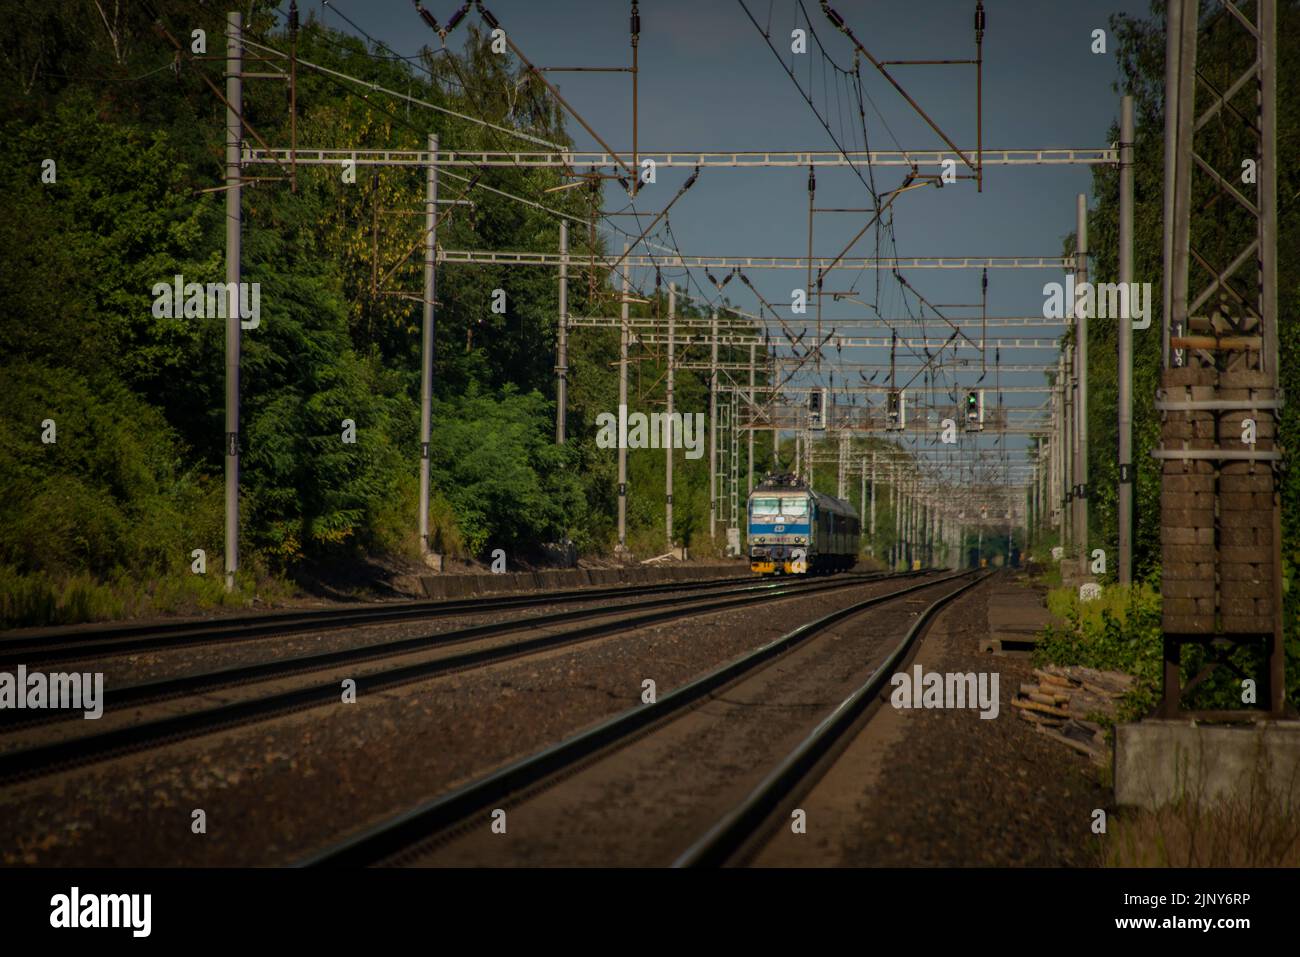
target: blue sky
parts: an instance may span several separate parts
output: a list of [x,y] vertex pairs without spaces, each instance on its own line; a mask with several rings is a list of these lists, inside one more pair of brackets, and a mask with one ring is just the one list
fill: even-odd
[[[641,4],[640,146],[652,150],[834,149],[832,142],[737,0],[645,0]],[[1090,148],[1110,146],[1109,129],[1118,117],[1118,67],[1108,18],[1118,12],[1149,16],[1146,0],[988,0],[984,48],[984,144],[986,148]],[[893,209],[899,256],[1060,255],[1063,237],[1074,229],[1076,194],[1091,191],[1089,167],[986,167],[983,193],[967,180],[941,190],[917,188],[899,197]],[[707,170],[671,213],[672,232],[686,255],[799,256],[807,247],[807,169]],[[628,64],[628,4],[622,0],[492,0],[488,7],[528,57],[541,66],[622,66]],[[973,0],[836,0],[832,4],[877,59],[973,58]],[[973,66],[890,66],[907,90],[961,148],[975,144],[975,80]],[[332,7],[403,55],[438,42],[407,0],[304,0],[303,11],[313,10],[334,28],[352,32]],[[832,80],[823,88],[822,57],[810,37],[808,55],[790,56],[790,30],[805,24],[798,0],[745,0],[746,7],[763,26],[836,130],[853,118],[843,92],[838,108]],[[626,74],[557,74],[564,95],[614,149],[631,149],[630,85]],[[875,69],[863,63],[864,88],[878,110],[868,112],[867,129],[873,149],[936,149],[943,143]],[[1063,279],[1053,270],[990,270],[989,315],[1041,315],[1043,283]],[[912,286],[934,303],[978,302],[980,271],[915,270],[904,274]],[[817,206],[860,207],[871,204],[863,185],[850,169],[818,169]],[[825,214],[817,218],[814,253],[833,256],[864,222],[859,215]],[[831,59],[847,67],[853,59],[852,45],[825,19],[816,0],[802,1]],[[659,170],[657,184],[641,193],[639,208],[655,212],[674,195],[690,170]],[[786,303],[803,273],[774,271],[749,275],[770,302]],[[881,313],[901,316],[896,285],[887,273],[882,275]],[[876,187],[883,192],[902,181],[902,167],[877,168]],[[826,319],[868,315],[847,303],[825,304]],[[1003,362],[1055,361],[1053,353],[1004,352]],[[426,6],[442,22],[460,5],[455,0],[428,0]],[[737,305],[757,312],[754,297],[733,282],[727,290]],[[856,288],[868,299],[875,299],[875,278],[869,273],[856,277]],[[887,361],[887,353],[844,352],[850,361]],[[1091,52],[1094,29],[1107,30],[1107,53]],[[1002,384],[1041,383],[1041,375],[1003,375]],[[1043,396],[1007,395],[1007,405],[1037,405]],[[569,123],[579,147],[596,146],[576,122]],[[1051,330],[1005,328],[1003,335],[1045,335]],[[852,254],[873,255],[870,233]],[[855,273],[836,273],[834,289],[854,281]],[[627,202],[615,185],[606,208]],[[972,384],[978,372],[957,381]]]

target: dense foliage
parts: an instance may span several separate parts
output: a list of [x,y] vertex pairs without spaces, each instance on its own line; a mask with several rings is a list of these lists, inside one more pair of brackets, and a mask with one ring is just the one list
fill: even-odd
[[[224,106],[202,77],[221,85],[221,65],[190,58],[193,31],[205,30],[208,56],[224,51],[223,19],[199,2],[115,6],[107,22],[88,1],[29,10],[3,5],[4,216],[0,216],[0,292],[8,306],[0,323],[0,376],[7,402],[0,423],[0,573],[6,583],[5,621],[36,621],[112,615],[140,604],[122,590],[168,595],[190,577],[193,550],[206,552],[209,581],[220,574],[223,537],[225,319],[155,316],[152,289],[158,282],[222,282],[225,269]],[[332,167],[299,166],[294,190],[276,166],[249,166],[243,202],[243,280],[260,284],[260,325],[243,333],[241,361],[241,590],[266,589],[265,573],[368,553],[418,554],[417,528],[424,168],[359,167],[353,183]],[[447,265],[438,270],[434,377],[431,526],[436,549],[479,559],[496,547],[522,559],[542,543],[568,539],[584,550],[606,550],[614,540],[615,456],[594,444],[596,415],[617,409],[618,333],[611,329],[580,329],[570,339],[569,443],[555,446],[554,380],[557,284],[554,269]],[[412,104],[300,65],[296,102],[299,145],[422,150],[432,132],[445,150],[506,149],[529,145],[505,132],[517,128],[540,141],[570,143],[554,99],[510,57],[491,54],[485,36],[467,23],[462,52],[439,50],[410,63],[307,17],[298,36],[301,60],[409,95]],[[443,169],[440,196],[465,202],[439,207],[438,241],[445,248],[556,251],[561,213],[569,217],[573,252],[605,251],[606,235],[585,229],[594,195],[587,189],[545,192],[568,181],[558,169]],[[630,452],[629,542],[642,556],[665,550],[662,451]],[[707,463],[677,452],[674,539],[708,551]],[[244,97],[250,144],[290,142],[286,84],[250,79]],[[633,344],[629,405],[648,412],[665,406],[664,350]],[[570,311],[577,315],[617,315],[620,295],[602,269],[571,276]],[[245,19],[248,40],[287,49],[286,27],[270,2],[260,2]],[[707,383],[698,373],[678,371],[675,408],[687,414],[707,410]],[[666,316],[668,276],[639,292],[633,314]],[[88,587],[111,582],[114,596],[89,609],[68,590],[74,577]],[[699,361],[707,347],[684,341],[678,359]],[[766,468],[770,441],[756,443],[756,471]],[[681,316],[708,314],[682,295]],[[504,312],[490,309],[495,289],[505,293]],[[355,429],[355,444],[342,441],[347,419]]]

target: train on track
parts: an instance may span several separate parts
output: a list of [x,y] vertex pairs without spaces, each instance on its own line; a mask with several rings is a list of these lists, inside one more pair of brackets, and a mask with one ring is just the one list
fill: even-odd
[[860,545],[860,520],[856,511],[845,501],[814,491],[795,475],[781,474],[766,477],[751,494],[747,504],[748,540],[752,571],[761,574],[803,574],[839,571],[851,568],[856,564]]

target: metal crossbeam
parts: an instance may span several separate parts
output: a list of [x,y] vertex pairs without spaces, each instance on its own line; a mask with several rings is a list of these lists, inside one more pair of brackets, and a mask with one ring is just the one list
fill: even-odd
[[[883,257],[879,258],[785,257],[712,257],[665,254],[659,256],[629,255],[622,261],[631,268],[770,269],[807,269],[810,265],[816,269],[949,269],[1020,268],[1064,270],[1073,266],[1073,257],[1051,256],[1025,257]],[[558,267],[562,264],[578,268],[589,265],[593,257],[563,256],[558,253],[520,251],[454,250],[440,249],[437,262],[449,264],[505,265]],[[619,263],[618,257],[595,257],[597,263],[611,269]]]
[[[887,327],[902,326],[933,326],[944,331],[944,339],[952,329],[943,320],[930,317],[922,319],[911,317],[904,318],[824,317],[823,324],[833,327],[869,324]],[[983,321],[977,317],[955,317],[950,321],[971,323],[980,322],[987,327],[1040,327],[1065,328],[1066,323],[1062,320],[1033,317],[989,317]],[[758,326],[775,325],[780,321],[797,325],[804,317],[793,316],[785,320],[741,314],[740,319],[720,311],[718,321],[720,329],[740,329],[751,330]],[[618,317],[571,317],[566,320],[569,327],[621,327],[623,320]],[[675,320],[679,328],[711,328],[711,319],[707,317],[679,317]],[[634,328],[663,324],[661,320],[650,317],[631,317],[627,323]],[[930,344],[936,343],[932,336]]]
[[[767,394],[776,393],[793,396],[808,396],[814,389],[794,387],[788,385],[782,386],[769,384],[765,385],[760,383],[754,386],[754,392]],[[847,393],[856,394],[872,392],[888,392],[891,388],[886,384],[867,384],[859,383],[842,388],[837,386],[835,390],[838,396]],[[1002,386],[994,391],[1003,394],[1048,394],[1054,390],[1049,386]],[[748,386],[729,385],[723,384],[719,386],[719,391],[736,391],[742,394],[749,392]]]
[[[737,151],[638,151],[638,161],[652,160],[658,168],[781,168],[886,166],[940,168],[948,161],[965,162],[957,152],[948,150],[892,151]],[[599,151],[437,151],[433,164],[440,167],[513,167],[600,170],[617,168],[630,159],[632,152],[614,153]],[[1119,161],[1117,148],[1018,149],[983,150],[983,164],[1012,166],[1113,165]],[[298,165],[340,166],[347,161],[359,166],[403,166],[424,167],[430,163],[430,152],[421,150],[339,149],[304,149],[299,146],[293,160]],[[244,147],[242,165],[289,164],[291,153],[289,149]]]
[[[904,381],[903,377],[927,369],[942,369],[951,373],[985,374],[978,363],[973,360],[963,360],[956,363],[951,362],[912,366],[895,366],[898,377]],[[1012,364],[1002,364],[999,368],[1002,373],[1043,373],[1055,371],[1056,365]],[[888,372],[890,368],[888,364],[836,362],[833,367],[838,370],[871,372],[876,371]],[[706,370],[712,368],[708,361],[675,361],[675,367],[679,369]],[[716,368],[721,371],[739,372],[748,370],[748,363],[718,361]],[[776,362],[780,365],[798,364],[804,360],[787,357],[777,357]],[[907,391],[923,391],[923,386],[915,385]]]
[[[944,350],[980,351],[980,345],[957,340],[915,339],[893,339],[889,337],[872,337],[836,336],[823,343],[823,350],[854,348],[890,348],[894,345],[910,349],[930,349],[933,355]],[[1054,338],[999,338],[987,340],[986,349],[1058,350],[1060,341]],[[767,340],[782,346],[784,341],[773,337],[764,337],[750,333],[718,333],[717,340],[720,346],[733,346],[764,345]],[[667,333],[636,331],[633,337],[643,344],[654,345],[668,343]],[[711,342],[713,337],[702,331],[694,336],[675,336],[674,340],[680,344],[691,344],[695,342]]]

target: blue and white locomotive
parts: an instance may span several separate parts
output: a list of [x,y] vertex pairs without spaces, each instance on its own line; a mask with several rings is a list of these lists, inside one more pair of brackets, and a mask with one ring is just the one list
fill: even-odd
[[768,476],[751,494],[747,506],[749,547],[752,571],[761,574],[800,574],[846,570],[856,565],[860,544],[860,521],[857,512],[845,501],[810,490],[802,480],[789,474]]

